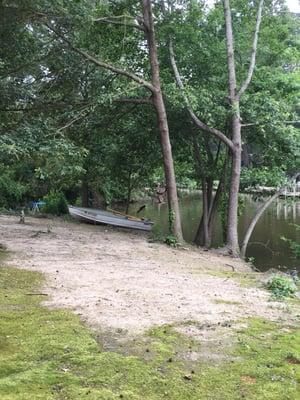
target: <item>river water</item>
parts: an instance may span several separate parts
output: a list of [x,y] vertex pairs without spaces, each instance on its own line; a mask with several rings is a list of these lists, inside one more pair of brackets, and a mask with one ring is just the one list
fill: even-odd
[[[249,242],[246,256],[254,259],[253,263],[259,270],[264,271],[270,268],[279,268],[283,270],[300,269],[300,260],[295,259],[287,243],[281,239],[282,236],[296,241],[300,244],[300,231],[295,228],[294,224],[300,224],[300,197],[295,201],[280,199],[272,204],[265,212],[257,224]],[[200,194],[194,194],[184,195],[180,198],[180,207],[183,229],[184,239],[188,242],[192,242],[197,229],[202,208]],[[158,205],[153,202],[148,202],[144,211],[140,212],[140,217],[147,217],[155,222],[154,233],[168,234],[168,212],[166,204]],[[261,199],[256,199],[250,195],[244,195],[245,208],[239,219],[239,234],[241,239],[257,209],[262,204]],[[222,238],[221,223],[217,216],[216,228],[213,234],[213,247],[218,247],[222,245]],[[129,212],[134,215],[141,205],[146,203],[135,203],[131,205]]]

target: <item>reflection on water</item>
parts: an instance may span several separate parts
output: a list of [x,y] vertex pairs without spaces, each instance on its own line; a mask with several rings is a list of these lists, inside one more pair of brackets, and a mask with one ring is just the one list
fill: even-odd
[[[278,199],[266,210],[264,214],[258,222],[250,240],[247,252],[247,257],[253,257],[255,265],[261,270],[266,270],[272,267],[292,269],[297,268],[300,270],[300,262],[294,258],[292,253],[289,248],[288,244],[280,238],[283,236],[296,241],[300,243],[300,232],[295,229],[294,224],[300,224],[300,199],[296,201],[286,201],[283,199]],[[180,199],[180,208],[182,220],[184,238],[188,242],[192,242],[197,229],[202,209],[202,206],[199,193],[185,196]],[[152,203],[147,203],[146,207],[141,216],[151,219],[155,222],[155,228],[156,232],[168,233],[168,219],[167,204],[159,205]],[[245,206],[243,214],[239,220],[239,232],[241,239],[257,209],[261,206],[263,199],[255,199],[249,195],[244,195],[245,202]],[[217,247],[222,245],[222,233],[219,218],[217,218],[215,230],[213,234],[213,246]],[[134,214],[141,205],[134,203],[128,212]]]

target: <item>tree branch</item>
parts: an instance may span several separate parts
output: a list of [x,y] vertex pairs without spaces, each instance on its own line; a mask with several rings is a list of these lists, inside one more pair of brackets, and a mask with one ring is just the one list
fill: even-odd
[[236,73],[235,69],[234,48],[234,40],[232,28],[232,19],[230,5],[230,0],[223,0],[224,12],[226,28],[226,38],[227,54],[228,76],[228,85],[229,97],[232,107],[234,104],[235,100],[237,100],[236,95]]
[[100,60],[80,49],[76,47],[63,35],[51,26],[45,24],[49,30],[55,34],[74,51],[82,56],[86,59],[98,66],[111,71],[116,74],[124,76],[136,82],[140,85],[146,88],[152,92],[156,91],[155,87],[149,82],[140,77],[132,72],[122,69],[112,64],[104,62]]
[[248,71],[248,74],[245,80],[238,91],[237,96],[239,100],[241,97],[248,87],[251,81],[255,66],[257,49],[259,31],[262,17],[262,13],[264,2],[264,0],[260,0],[258,8],[256,23],[255,31],[253,41],[251,59]]
[[223,142],[227,146],[234,151],[234,146],[232,142],[224,133],[219,130],[215,128],[210,127],[200,120],[196,115],[193,110],[191,106],[188,98],[185,92],[183,82],[180,75],[176,62],[175,57],[172,40],[170,38],[169,43],[169,52],[171,65],[173,70],[176,82],[180,90],[186,106],[187,110],[189,113],[191,118],[197,127],[213,135]]
[[80,111],[78,115],[73,118],[69,121],[63,126],[58,129],[57,132],[61,132],[63,130],[68,128],[74,124],[74,123],[88,115],[90,112],[90,110],[89,109],[86,113],[86,110],[90,108],[89,107],[90,106],[85,107]]
[[[134,28],[144,32],[145,30],[142,25],[135,23],[127,23],[126,20],[127,15],[120,15],[122,16],[110,17],[106,17],[102,18],[94,19],[94,22],[105,23],[119,25]],[[123,21],[119,21],[118,19],[120,18],[124,18],[125,22]]]

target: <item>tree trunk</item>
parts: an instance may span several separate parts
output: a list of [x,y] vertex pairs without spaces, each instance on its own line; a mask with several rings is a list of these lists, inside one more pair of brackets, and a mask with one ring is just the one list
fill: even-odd
[[[224,179],[225,173],[223,169],[223,173],[221,178],[217,189],[215,195],[212,194],[213,190],[213,182],[209,177],[207,184],[207,191],[206,189],[207,195],[207,223],[205,224],[204,214],[205,210],[204,203],[203,199],[203,211],[201,219],[198,227],[197,232],[193,241],[196,245],[200,246],[211,247],[213,224],[214,220],[217,210],[218,204],[220,200],[224,187]],[[226,162],[224,165],[224,170],[226,167]],[[202,184],[203,187],[203,181]]]
[[244,144],[242,150],[242,156],[241,162],[242,166],[247,167],[249,167],[251,163],[249,152],[249,149],[247,145],[248,144]]
[[82,207],[89,207],[89,190],[88,185],[85,179],[83,179],[81,187],[81,203]]
[[156,90],[152,92],[153,102],[156,111],[161,142],[167,191],[168,204],[171,216],[172,216],[171,226],[172,232],[180,241],[183,239],[182,232],[180,215],[177,192],[173,159],[171,145],[169,135],[169,131],[166,111],[161,89],[160,78],[160,74],[154,28],[151,3],[151,0],[142,0],[144,24],[146,37],[148,45],[151,69],[151,81]]
[[202,188],[203,208],[203,218],[202,216],[203,224],[203,244],[206,248],[207,247],[209,246],[208,239],[208,211],[209,207],[208,200],[208,196],[207,183],[205,179],[203,179],[202,184]]
[[228,212],[227,225],[226,245],[230,253],[235,256],[239,255],[238,228],[238,199],[240,179],[241,163],[241,129],[239,105],[239,100],[237,97],[237,91],[236,74],[234,56],[234,44],[231,13],[229,0],[223,0],[226,29],[227,58],[228,70],[228,92],[231,108],[231,128],[233,148],[231,148],[232,164],[230,185],[229,192]]
[[212,200],[209,193],[210,187],[209,189],[209,184],[206,179],[202,179],[202,206],[203,204],[202,216],[194,239],[194,243],[199,246],[210,247],[211,243],[211,231],[209,221],[210,221],[209,216],[209,212],[212,206],[211,202]]
[[230,186],[229,193],[228,212],[227,225],[226,245],[232,255],[239,255],[238,226],[238,199],[239,193],[240,171],[241,154],[238,149],[236,152],[232,154],[232,166]]
[[239,114],[237,111],[237,115],[233,116],[232,130],[232,134],[234,138],[235,150],[231,154],[232,158],[231,175],[229,190],[228,212],[227,223],[226,245],[230,253],[235,256],[239,255],[238,225],[238,201],[240,181],[241,165],[241,127]]
[[101,209],[105,207],[107,203],[106,202],[102,194],[100,194],[98,190],[94,189],[91,190],[92,203],[92,207],[94,208]]
[[128,180],[127,190],[126,205],[125,213],[128,214],[131,198],[132,188],[131,177],[131,173],[129,173]]

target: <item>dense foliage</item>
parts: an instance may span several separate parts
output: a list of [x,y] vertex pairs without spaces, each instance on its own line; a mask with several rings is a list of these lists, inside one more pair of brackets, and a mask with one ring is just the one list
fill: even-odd
[[43,199],[45,203],[46,204],[42,207],[42,211],[46,213],[51,214],[58,216],[66,214],[68,214],[68,207],[66,199],[63,193],[54,191],[52,191],[47,195]]
[[[5,0],[0,5],[1,24],[0,77],[0,184],[1,188],[0,207],[14,207],[25,204],[28,200],[41,198],[53,190],[63,192],[71,202],[81,197],[83,203],[108,202],[118,199],[129,202],[135,192],[163,180],[162,161],[154,111],[150,104],[134,100],[148,98],[145,88],[133,81],[90,62],[80,51],[149,79],[150,72],[143,32],[134,26],[140,13],[140,2],[133,0],[119,2],[46,0],[16,2]],[[194,110],[208,125],[218,127],[230,137],[229,119],[232,112],[228,104],[225,30],[222,2],[217,2],[214,8],[208,8],[203,1],[173,1],[167,14],[163,11],[162,2],[153,2],[153,7],[163,90],[166,104],[177,177],[180,186],[203,186],[203,182],[226,181],[230,168],[230,158],[225,146],[214,137],[203,133],[193,125],[186,111],[182,96],[176,86],[169,60],[168,39],[173,39],[178,67],[184,80],[186,93]],[[297,96],[299,89],[299,18],[288,13],[283,1],[267,0],[265,4],[253,80],[241,102],[243,146],[242,163],[242,189],[251,186],[279,186],[289,176],[300,169],[300,139],[297,118],[299,107]],[[238,82],[242,81],[248,67],[257,7],[257,2],[232,0],[231,4],[236,52],[236,69]],[[224,191],[229,189],[224,182]]]

